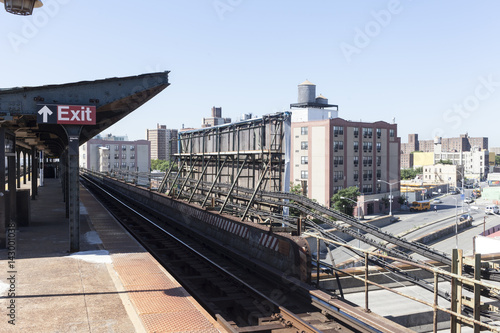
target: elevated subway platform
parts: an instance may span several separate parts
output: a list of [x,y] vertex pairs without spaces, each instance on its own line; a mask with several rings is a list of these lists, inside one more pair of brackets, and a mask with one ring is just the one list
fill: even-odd
[[[0,161],[8,161],[0,163],[0,248],[5,247],[5,228],[10,220],[17,220],[16,212],[24,207],[16,203],[17,195],[14,190],[19,183],[22,153],[25,167],[27,162],[32,174],[33,183],[32,191],[36,197],[38,169],[43,169],[44,161],[48,158],[59,161],[58,165],[67,204],[65,217],[69,219],[70,236],[69,250],[73,252],[80,251],[79,237],[79,184],[78,180],[79,162],[79,146],[132,112],[141,106],[169,86],[168,71],[125,77],[33,87],[20,87],[0,89]],[[7,182],[11,191],[5,192]],[[4,213],[9,209],[9,217]]]
[[[1,332],[172,332],[187,331],[220,332],[213,320],[183,288],[120,226],[85,189],[81,188],[80,199],[81,226],[80,230],[81,252],[69,254],[68,220],[65,216],[66,210],[59,179],[46,179],[43,187],[39,187],[37,200],[31,201],[31,219],[29,227],[18,227],[14,241],[15,257],[8,260],[8,250],[0,250],[0,295]],[[31,188],[29,182],[22,188]]]

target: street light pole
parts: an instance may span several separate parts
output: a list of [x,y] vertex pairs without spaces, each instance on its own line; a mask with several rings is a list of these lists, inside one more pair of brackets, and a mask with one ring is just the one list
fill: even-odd
[[455,227],[455,235],[456,245],[456,249],[458,249],[458,199],[454,197],[453,198],[456,202],[456,206]]
[[464,213],[464,201],[465,197],[464,184],[464,169],[462,169],[462,172],[458,171],[458,168],[457,171],[462,177],[461,188],[462,186],[461,196],[463,196],[462,203],[462,213]]
[[[351,201],[356,204],[357,210],[357,217],[358,223],[361,223],[360,216],[360,208],[357,201],[354,200],[346,197],[341,196],[340,198],[342,199]],[[358,237],[358,248],[360,248],[360,240]],[[360,235],[360,231],[358,227],[357,230],[358,236]]]
[[392,199],[393,201],[392,194],[392,185],[399,183],[401,181],[393,182],[395,183],[390,183],[386,181],[382,180],[377,180],[377,182],[382,182],[388,184],[390,189],[390,210],[389,215],[392,216]]
[[[352,199],[345,197],[341,196],[340,198],[342,199],[351,201],[355,203],[357,208],[357,217],[358,223],[361,223],[361,216],[360,211],[361,213],[361,208],[358,203],[358,202]],[[380,199],[369,199],[371,200],[363,201],[363,203],[374,201],[378,201]],[[358,238],[358,248],[360,248],[360,238]],[[358,236],[360,236],[360,231],[358,227],[357,230]]]

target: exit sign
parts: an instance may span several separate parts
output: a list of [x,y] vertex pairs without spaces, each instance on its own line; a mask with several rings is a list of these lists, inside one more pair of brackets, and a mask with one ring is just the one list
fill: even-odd
[[37,113],[37,123],[58,124],[87,125],[96,125],[96,116],[97,112],[95,106],[75,105],[40,105],[41,109]]

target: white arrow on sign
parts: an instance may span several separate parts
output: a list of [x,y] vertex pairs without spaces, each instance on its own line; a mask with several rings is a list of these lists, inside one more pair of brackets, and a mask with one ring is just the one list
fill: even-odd
[[39,109],[38,114],[43,115],[43,123],[47,123],[48,121],[48,116],[53,114],[53,112],[46,106],[45,106],[40,110]]

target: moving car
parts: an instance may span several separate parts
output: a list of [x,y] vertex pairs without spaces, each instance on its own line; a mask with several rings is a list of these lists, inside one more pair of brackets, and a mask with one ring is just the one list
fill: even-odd
[[473,217],[469,214],[464,214],[460,216],[460,222],[465,221],[469,221],[467,220],[473,221]]
[[464,201],[464,203],[470,204],[470,203],[474,202],[474,199],[470,198],[471,197],[466,197]]
[[439,204],[443,202],[441,199],[437,198],[433,200],[432,203],[435,204]]
[[499,207],[496,205],[488,205],[485,209],[485,214],[499,214]]

